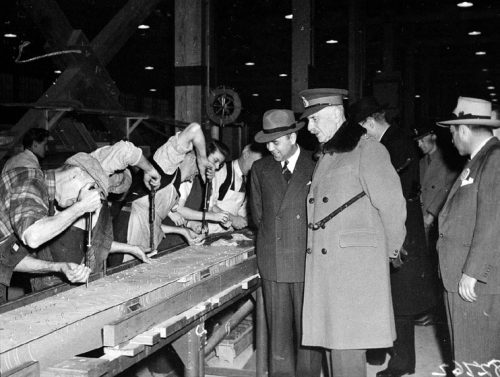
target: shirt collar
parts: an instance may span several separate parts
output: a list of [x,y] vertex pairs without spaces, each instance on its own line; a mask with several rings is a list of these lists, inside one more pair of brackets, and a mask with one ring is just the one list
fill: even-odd
[[240,167],[237,159],[232,162],[235,175],[237,175],[242,178],[243,174]]
[[490,139],[494,137],[495,136],[492,136],[482,142],[471,154],[470,156],[470,160],[472,160],[477,154],[485,145]]
[[[289,171],[293,173],[294,169],[298,159],[300,152],[300,148],[297,144],[297,149],[292,156],[288,159],[288,163],[287,167]],[[286,161],[282,161],[281,164],[282,168],[284,166],[284,162]]]

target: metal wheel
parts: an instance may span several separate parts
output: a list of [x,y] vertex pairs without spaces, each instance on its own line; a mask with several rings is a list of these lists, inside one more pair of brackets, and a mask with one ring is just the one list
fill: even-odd
[[237,118],[241,111],[241,101],[239,95],[234,90],[223,87],[221,87],[211,91],[210,95],[207,102],[207,112],[209,119],[213,122],[223,126],[233,123]]

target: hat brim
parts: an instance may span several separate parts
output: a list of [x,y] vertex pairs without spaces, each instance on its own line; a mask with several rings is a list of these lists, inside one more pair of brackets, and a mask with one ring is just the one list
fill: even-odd
[[299,119],[302,120],[317,112],[318,112],[326,107],[330,106],[334,106],[335,105],[325,104],[321,104],[323,105],[312,106],[308,108],[306,108],[304,112],[302,114]]
[[433,131],[428,131],[426,132],[421,134],[413,137],[413,140],[417,140],[421,139],[426,136],[435,134],[435,132]]
[[285,135],[296,132],[304,127],[305,123],[304,121],[299,121],[295,123],[294,122],[294,127],[287,130],[273,133],[264,133],[263,131],[259,131],[255,136],[254,138],[255,142],[260,143],[266,143],[274,140]]
[[449,120],[437,122],[436,124],[441,127],[449,127],[453,125],[480,125],[488,127],[496,128],[500,128],[500,120],[484,119],[452,119],[454,120]]

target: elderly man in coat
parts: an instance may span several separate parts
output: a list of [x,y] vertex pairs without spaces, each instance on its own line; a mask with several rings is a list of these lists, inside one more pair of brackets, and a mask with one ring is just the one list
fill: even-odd
[[[389,277],[389,260],[397,260],[406,234],[405,228],[406,208],[398,176],[390,161],[389,154],[381,144],[364,136],[364,129],[360,126],[345,121],[342,97],[348,92],[338,89],[311,89],[300,92],[306,109],[301,118],[309,118],[308,130],[322,143],[322,152],[315,171],[307,201],[308,226],[303,315],[303,345],[323,347],[330,350],[331,376],[366,376],[366,350],[372,348],[391,347],[395,338],[395,329]],[[337,211],[343,205],[343,211]]]
[[[474,98],[460,97],[452,119],[437,123],[450,128],[453,142],[460,155],[471,157],[464,169],[451,188],[447,199],[439,215],[439,236],[437,245],[441,275],[443,283],[455,363],[462,365],[486,365],[493,361],[495,366],[500,358],[500,192],[500,142],[493,134],[492,130],[500,127],[500,120],[491,119],[491,102]],[[474,368],[474,376],[485,375],[482,368]]]

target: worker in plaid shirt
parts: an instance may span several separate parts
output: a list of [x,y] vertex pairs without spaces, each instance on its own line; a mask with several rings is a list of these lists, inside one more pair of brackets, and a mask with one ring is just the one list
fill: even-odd
[[[61,272],[71,282],[85,282],[88,278],[90,271],[88,267],[73,263],[44,261],[30,256],[30,249],[36,249],[59,234],[85,213],[96,211],[101,205],[101,197],[107,196],[107,176],[97,160],[88,155],[80,166],[64,165],[58,169],[45,171],[31,168],[16,168],[1,175],[0,180],[0,304],[6,301],[6,288],[9,284],[13,271],[29,273]],[[52,216],[54,199],[62,210]]]

